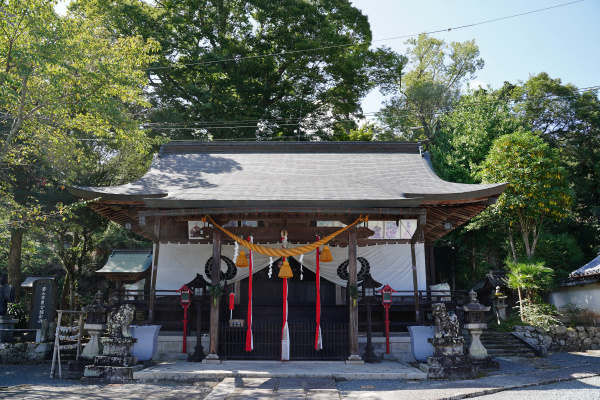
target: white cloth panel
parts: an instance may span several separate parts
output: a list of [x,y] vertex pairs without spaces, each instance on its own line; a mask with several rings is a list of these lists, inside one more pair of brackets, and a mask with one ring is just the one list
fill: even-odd
[[[205,264],[212,255],[212,244],[179,244],[169,243],[160,245],[156,290],[177,290],[184,284],[192,280],[198,272],[210,281],[205,274]],[[365,258],[369,263],[371,270],[371,274],[375,280],[383,284],[388,284],[395,290],[413,290],[412,267],[410,244],[383,244],[358,248],[357,256]],[[337,269],[340,264],[348,259],[348,247],[329,247],[333,257],[333,262],[325,263],[321,262],[321,277],[339,285],[345,286],[346,282],[338,277]],[[418,242],[415,246],[417,265],[417,277],[419,290],[426,290],[424,244]],[[255,252],[253,269],[256,273],[269,265],[269,257]],[[303,265],[315,273],[316,268],[315,251],[304,254]],[[248,277],[248,268],[238,268],[236,276],[229,284]],[[234,245],[222,245],[221,254],[233,259]],[[225,263],[221,261],[221,269],[224,273],[228,269]],[[268,247],[279,247],[281,244],[272,244]],[[273,275],[277,275],[278,269],[274,267]],[[241,247],[240,251],[248,252],[246,248]],[[356,267],[360,270],[361,266],[359,262]]]

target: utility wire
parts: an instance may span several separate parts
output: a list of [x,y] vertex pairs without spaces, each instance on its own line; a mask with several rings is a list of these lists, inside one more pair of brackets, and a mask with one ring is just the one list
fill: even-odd
[[[289,118],[285,119],[251,119],[235,121],[236,120],[206,121],[184,122],[168,123],[170,122],[144,123],[142,127],[153,129],[213,129],[232,128],[256,128],[256,125],[249,126],[248,123],[256,123],[271,124],[279,126],[294,126],[299,124],[300,119],[296,118]],[[414,110],[401,110],[397,117],[404,117],[420,115],[434,115],[469,109],[485,109],[490,108],[499,103],[511,103],[512,105],[529,104],[533,104],[549,100],[558,99],[567,99],[579,96],[575,94],[564,96],[549,94],[540,98],[525,100],[525,101],[501,99],[483,100],[467,104],[459,104],[452,106],[448,109],[439,109],[424,113],[418,112]],[[585,92],[600,89],[600,85],[579,89],[576,92]],[[342,119],[330,122],[334,123],[349,122],[356,121],[355,119]],[[380,112],[368,112],[361,115],[375,115]]]
[[[247,59],[253,59],[278,56],[291,54],[304,53],[315,51],[356,46],[360,46],[362,43],[353,43],[351,44],[345,44],[298,50],[293,50],[259,55],[234,57],[220,60],[205,61],[165,66],[149,67],[140,70],[150,71],[173,68],[177,68],[185,66],[206,65],[234,61],[239,61]],[[467,28],[508,19],[545,11],[582,2],[585,0],[577,0],[571,2],[512,15],[474,23],[465,25],[425,32],[425,34],[432,34]],[[375,40],[370,42],[378,42],[394,40],[418,36],[420,33]]]

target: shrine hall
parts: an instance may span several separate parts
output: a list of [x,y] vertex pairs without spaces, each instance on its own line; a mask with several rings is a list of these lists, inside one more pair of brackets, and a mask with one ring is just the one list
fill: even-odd
[[163,145],[143,177],[125,185],[105,187],[69,187],[69,191],[79,198],[91,200],[90,207],[101,215],[153,241],[148,277],[137,291],[118,286],[110,297],[115,304],[134,303],[137,324],[161,325],[161,331],[209,339],[206,360],[214,363],[224,359],[337,360],[360,362],[359,338],[367,329],[367,314],[361,288],[363,282],[377,282],[376,293],[386,286],[392,292],[386,312],[381,302],[374,303],[369,322],[373,332],[406,332],[408,326],[431,325],[431,304],[443,301],[451,311],[460,306],[462,297],[457,291],[436,291],[433,242],[483,211],[498,198],[507,184],[463,184],[444,181],[437,176],[420,142],[174,142]]

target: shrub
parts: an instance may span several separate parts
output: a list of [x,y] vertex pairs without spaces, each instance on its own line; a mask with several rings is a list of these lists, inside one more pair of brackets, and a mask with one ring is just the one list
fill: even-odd
[[20,321],[15,325],[15,329],[26,329],[28,324],[28,308],[25,302],[21,302],[17,303],[7,303],[7,314],[13,316],[13,318],[17,319]]
[[530,325],[547,330],[553,326],[562,325],[558,318],[559,314],[555,306],[547,303],[541,303],[537,304],[533,303],[530,304],[528,300],[525,299],[520,302],[520,314],[524,322]]
[[569,322],[571,327],[575,325],[575,320],[583,313],[589,310],[586,308],[581,308],[572,302],[569,302],[559,307],[558,311],[561,316],[568,318]]

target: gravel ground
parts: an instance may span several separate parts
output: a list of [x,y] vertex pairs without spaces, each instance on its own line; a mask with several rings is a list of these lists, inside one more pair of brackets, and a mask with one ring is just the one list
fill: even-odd
[[[0,386],[4,387],[11,386],[33,384],[39,385],[60,386],[67,386],[80,385],[80,381],[76,380],[58,379],[58,370],[56,370],[56,379],[50,378],[51,364],[47,363],[48,364],[30,365],[4,365],[0,364]],[[63,371],[66,371],[66,366],[63,366]]]
[[[13,400],[71,400],[87,398],[92,398],[96,400],[179,400],[183,399],[190,400],[202,400],[209,395],[216,382],[200,382],[195,385],[166,382],[162,382],[154,384],[82,384],[79,380],[63,379],[58,379],[58,371],[56,371],[57,379],[50,378],[51,363],[38,365],[0,365],[0,399]],[[62,367],[64,372],[67,367]]]

